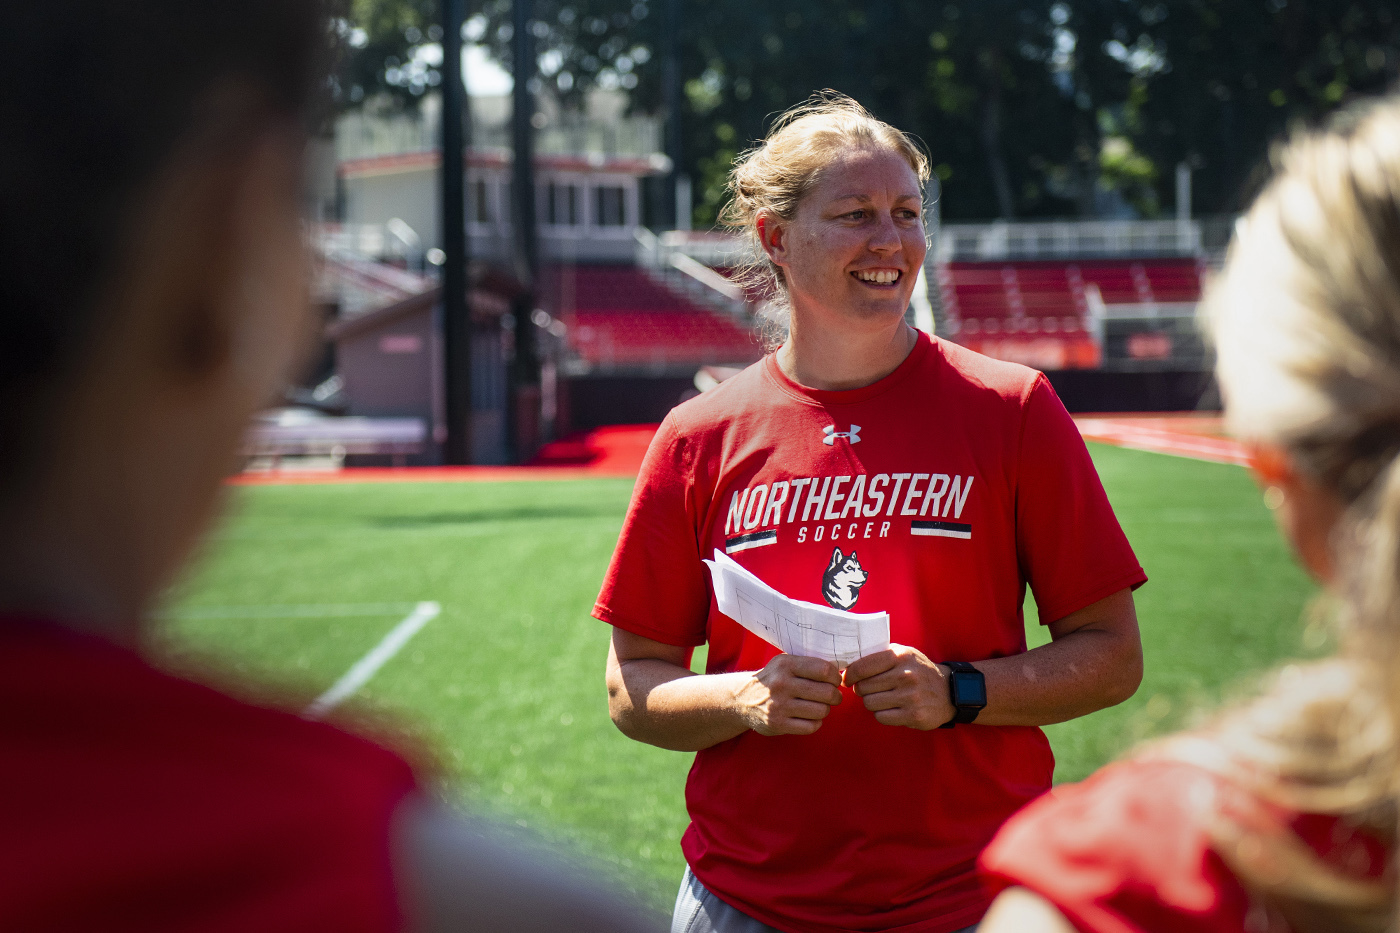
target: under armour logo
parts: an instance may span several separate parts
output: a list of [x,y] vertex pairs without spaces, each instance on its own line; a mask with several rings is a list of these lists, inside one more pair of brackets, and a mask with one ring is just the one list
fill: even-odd
[[859,433],[861,429],[860,426],[852,424],[847,432],[840,432],[836,430],[834,425],[829,425],[823,429],[824,436],[823,441],[824,444],[830,446],[834,444],[836,438],[844,438],[851,444],[859,443],[861,439]]

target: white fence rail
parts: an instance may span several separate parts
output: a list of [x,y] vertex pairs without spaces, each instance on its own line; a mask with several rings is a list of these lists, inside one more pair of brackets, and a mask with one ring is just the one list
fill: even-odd
[[[944,224],[934,238],[932,258],[939,262],[1130,257],[1195,257],[1223,245],[1222,231],[1228,231],[1228,218],[1203,221],[1097,221],[999,222],[983,224]],[[679,253],[710,267],[733,267],[745,263],[751,251],[744,239],[727,233],[672,231],[657,235],[639,229],[638,263],[654,267],[669,265],[671,256]]]
[[938,235],[936,245],[937,259],[942,262],[967,261],[1058,259],[1135,256],[1196,256],[1202,253],[1202,233],[1199,221],[1098,221],[1002,222],[986,224],[945,224]]

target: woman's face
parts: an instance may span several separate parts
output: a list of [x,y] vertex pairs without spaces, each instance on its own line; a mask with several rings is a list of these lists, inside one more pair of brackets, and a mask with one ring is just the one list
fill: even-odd
[[823,323],[845,329],[867,329],[898,324],[906,311],[927,250],[922,215],[922,196],[916,175],[900,154],[886,148],[858,148],[842,153],[824,168],[790,220],[783,221],[771,215],[760,216],[762,240],[771,259],[784,271],[796,325]]

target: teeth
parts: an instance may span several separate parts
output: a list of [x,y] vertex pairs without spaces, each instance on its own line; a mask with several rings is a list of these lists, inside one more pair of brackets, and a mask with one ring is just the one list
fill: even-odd
[[900,276],[900,272],[896,270],[876,270],[872,271],[856,271],[856,276],[863,281],[879,284],[891,284],[898,280]]

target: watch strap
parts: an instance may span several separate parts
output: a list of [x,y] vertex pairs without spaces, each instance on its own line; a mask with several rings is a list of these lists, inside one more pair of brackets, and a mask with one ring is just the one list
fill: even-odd
[[[938,728],[952,728],[958,724],[967,724],[973,722],[985,706],[954,706],[955,711],[953,717]],[[960,661],[944,661],[943,664],[953,672],[970,673],[981,676],[981,672],[971,663]]]

